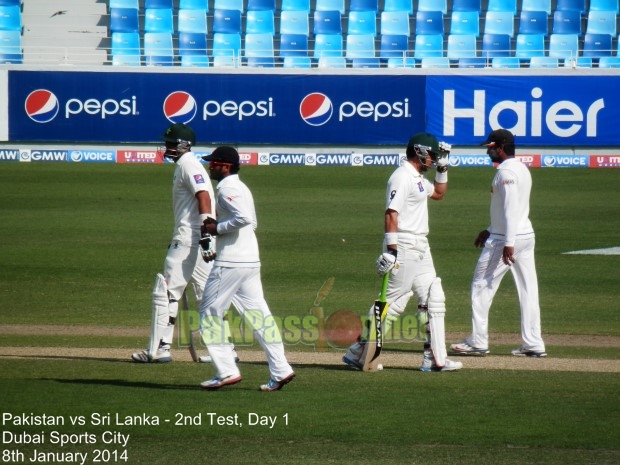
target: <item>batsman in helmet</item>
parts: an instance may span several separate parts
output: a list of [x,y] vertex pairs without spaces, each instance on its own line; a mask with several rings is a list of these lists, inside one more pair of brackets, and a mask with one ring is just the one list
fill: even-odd
[[[172,198],[174,218],[174,227],[173,236],[164,263],[163,272],[157,275],[152,295],[152,321],[149,347],[143,351],[132,353],[132,361],[140,363],[161,363],[173,361],[170,349],[173,339],[175,324],[179,310],[179,303],[187,286],[191,286],[197,302],[201,301],[204,287],[215,259],[215,238],[201,233],[201,227],[206,220],[215,218],[215,199],[213,187],[204,167],[190,151],[196,140],[193,128],[184,124],[171,124],[162,136],[166,148],[161,149],[164,157],[173,161],[176,165],[172,185]],[[209,361],[209,357],[200,357],[200,361]]]
[[[386,296],[388,309],[382,329],[386,334],[397,319],[403,314],[410,298],[416,296],[418,307],[418,319],[427,334],[420,371],[453,371],[462,368],[462,363],[448,360],[445,342],[444,316],[446,311],[445,298],[441,280],[436,273],[427,237],[429,232],[428,209],[428,199],[442,200],[447,190],[450,145],[439,141],[430,133],[418,133],[409,140],[406,150],[406,161],[389,177],[386,193],[386,208],[384,214],[384,232],[383,251],[376,262],[377,273],[382,276],[390,272]],[[351,346],[343,357],[345,363],[357,369],[363,369],[361,360],[365,342],[363,338]],[[433,183],[427,180],[424,175],[433,165],[437,166]]]

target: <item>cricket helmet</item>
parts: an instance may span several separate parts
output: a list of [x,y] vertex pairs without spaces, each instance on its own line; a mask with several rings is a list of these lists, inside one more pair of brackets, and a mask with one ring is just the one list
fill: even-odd
[[436,137],[429,133],[422,132],[411,137],[408,143],[406,151],[407,159],[411,159],[415,155],[417,155],[423,165],[425,166],[427,157],[430,156],[432,161],[436,161],[439,153],[439,143]]
[[176,123],[168,127],[162,138],[166,142],[178,143],[185,142],[192,146],[195,144],[195,134],[192,128],[186,124]]

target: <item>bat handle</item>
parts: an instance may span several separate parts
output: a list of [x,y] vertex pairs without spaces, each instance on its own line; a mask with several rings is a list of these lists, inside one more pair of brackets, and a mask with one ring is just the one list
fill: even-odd
[[381,289],[380,300],[385,302],[386,301],[386,297],[389,279],[389,273],[386,273],[383,277],[382,285]]

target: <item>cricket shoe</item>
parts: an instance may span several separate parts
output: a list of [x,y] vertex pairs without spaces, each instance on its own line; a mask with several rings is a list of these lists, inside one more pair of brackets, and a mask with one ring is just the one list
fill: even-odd
[[[199,358],[199,362],[202,363],[211,363],[212,361],[212,357],[209,355],[205,355],[207,356],[200,356]],[[238,356],[236,349],[233,348],[233,351],[235,363],[239,363],[240,359]]]
[[489,349],[479,348],[471,346],[466,340],[459,343],[453,344],[450,347],[452,351],[458,354],[462,355],[483,356],[490,353]]
[[154,356],[151,355],[149,350],[144,350],[140,352],[133,353],[131,358],[134,362],[141,363],[164,363],[171,362],[172,358],[171,353],[169,349],[165,349],[160,348],[156,352]]
[[264,384],[260,386],[260,390],[264,392],[270,392],[280,390],[287,384],[291,382],[295,376],[295,372],[293,372],[281,380],[277,381],[272,378],[269,379],[268,383]]
[[539,357],[546,357],[547,353],[543,351],[539,351],[527,349],[522,346],[516,349],[512,350],[512,355],[517,356]]
[[360,360],[363,352],[363,345],[357,342],[350,346],[350,347],[344,356],[343,355],[342,361],[353,368],[358,370],[362,370],[363,366]]
[[427,372],[434,372],[455,371],[461,369],[463,365],[459,362],[452,361],[446,358],[445,365],[440,367],[435,362],[431,352],[425,350],[424,355],[423,362],[420,368],[420,371]]
[[236,376],[231,375],[223,378],[215,377],[209,380],[200,383],[200,387],[206,390],[215,390],[220,388],[224,386],[231,385],[238,383],[242,381],[242,377],[240,375]]

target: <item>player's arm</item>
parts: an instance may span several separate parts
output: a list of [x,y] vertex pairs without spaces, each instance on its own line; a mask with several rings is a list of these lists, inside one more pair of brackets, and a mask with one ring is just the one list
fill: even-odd
[[212,213],[211,202],[211,197],[208,191],[198,191],[195,195],[198,205],[198,211],[202,222],[201,233],[201,238],[199,242],[201,247],[201,253],[203,258],[206,262],[210,262],[216,258],[215,245],[215,241],[212,235],[208,231],[208,223],[211,221],[215,221],[215,216],[213,211]]
[[512,175],[509,170],[503,170],[500,182],[500,187],[504,202],[504,210],[506,230],[505,233],[505,245],[503,251],[503,261],[506,265],[510,265],[515,262],[514,249],[519,218],[519,199],[518,184],[516,176]]
[[448,188],[448,176],[449,156],[451,148],[451,145],[444,142],[439,142],[439,153],[436,162],[436,174],[433,186],[434,187],[433,192],[430,198],[434,200],[442,200]]
[[384,240],[387,250],[380,255],[376,262],[376,267],[378,275],[383,275],[391,271],[395,273],[398,268],[397,261],[398,239],[398,212],[393,209],[387,208],[385,212],[384,223],[385,236]]
[[211,208],[212,203],[211,198],[209,192],[205,190],[197,191],[195,195],[198,205],[198,211],[200,215],[202,220],[206,219],[208,217],[215,217],[215,215]]
[[231,188],[221,190],[218,199],[222,208],[228,212],[227,219],[216,223],[214,230],[214,234],[218,235],[227,234],[238,230],[248,225],[253,225],[255,220],[251,206],[244,198],[242,192],[237,189]]

